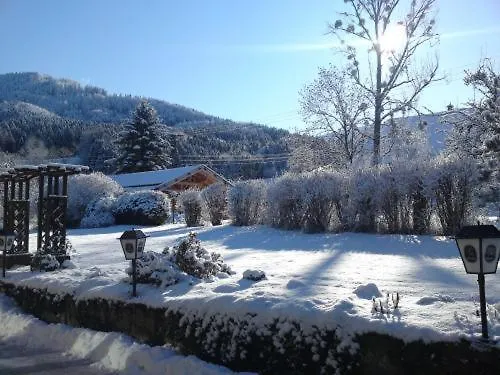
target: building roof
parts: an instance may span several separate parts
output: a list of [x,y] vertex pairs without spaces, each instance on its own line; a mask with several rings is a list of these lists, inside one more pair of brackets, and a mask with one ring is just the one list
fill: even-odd
[[177,183],[194,175],[200,172],[208,173],[213,176],[214,179],[225,184],[231,184],[230,182],[213,170],[205,165],[201,164],[197,165],[183,167],[151,171],[113,175],[109,176],[111,178],[121,185],[124,189],[144,189],[171,190],[170,188]]

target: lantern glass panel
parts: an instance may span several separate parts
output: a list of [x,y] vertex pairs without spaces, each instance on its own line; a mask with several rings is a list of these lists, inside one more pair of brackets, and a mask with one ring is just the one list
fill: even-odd
[[132,239],[127,239],[125,240],[121,240],[124,253],[125,257],[127,260],[134,259],[135,257],[136,240]]
[[5,245],[6,241],[5,240],[5,236],[0,236],[0,250],[5,250]]
[[141,257],[145,247],[146,238],[140,238],[139,240],[138,238],[137,249],[137,257]]
[[462,239],[457,239],[457,243],[463,263],[467,273],[479,274],[480,270],[479,251],[479,238],[464,238]]
[[500,238],[485,238],[482,240],[483,256],[483,273],[494,273],[497,271],[497,267],[500,254]]

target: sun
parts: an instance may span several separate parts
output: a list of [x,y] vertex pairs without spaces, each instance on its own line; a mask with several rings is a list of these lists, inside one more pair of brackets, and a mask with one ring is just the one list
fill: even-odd
[[402,24],[390,24],[386,29],[385,33],[381,36],[380,40],[380,44],[382,52],[387,53],[397,52],[401,50],[404,46],[407,40],[406,29]]

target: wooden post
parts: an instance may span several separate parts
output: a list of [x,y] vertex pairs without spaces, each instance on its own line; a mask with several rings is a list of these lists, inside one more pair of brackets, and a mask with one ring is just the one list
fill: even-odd
[[43,208],[44,192],[44,175],[42,170],[39,176],[39,192],[38,213],[38,228],[37,247],[37,251],[41,249],[42,245],[42,236],[43,232],[42,223]]

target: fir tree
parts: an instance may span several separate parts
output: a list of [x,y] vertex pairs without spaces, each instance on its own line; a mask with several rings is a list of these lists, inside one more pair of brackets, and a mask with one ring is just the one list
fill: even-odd
[[124,130],[117,141],[120,151],[120,153],[116,160],[116,173],[125,173],[157,170],[165,168],[171,165],[171,160],[170,155],[171,147],[167,140],[162,137],[159,127],[160,124],[156,110],[146,101],[141,101],[136,108],[134,112],[132,121],[126,125]]

